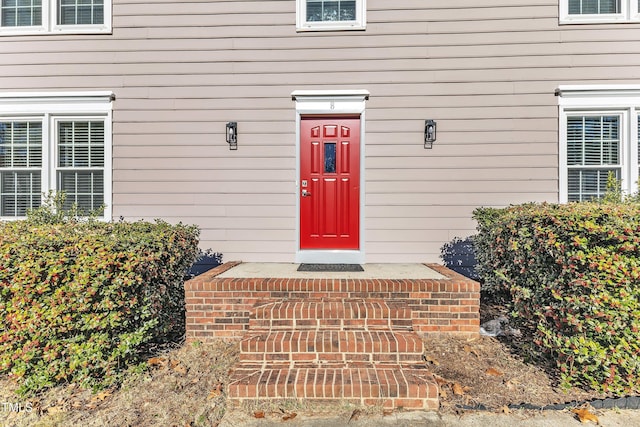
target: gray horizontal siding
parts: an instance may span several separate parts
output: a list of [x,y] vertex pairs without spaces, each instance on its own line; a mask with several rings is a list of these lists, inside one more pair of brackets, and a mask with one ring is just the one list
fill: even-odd
[[[292,261],[295,248],[295,114],[290,92],[302,89],[368,89],[371,94],[366,113],[366,195],[365,217],[367,261],[437,261],[444,242],[473,233],[472,210],[478,206],[500,206],[527,201],[558,200],[557,106],[553,91],[560,84],[636,83],[640,77],[640,42],[636,39],[640,24],[558,26],[558,0],[368,0],[367,31],[295,33],[295,0],[155,1],[113,0],[113,35],[61,35],[0,37],[0,87],[1,91],[64,90],[113,90],[117,96],[114,106],[114,215],[131,219],[159,217],[201,225],[202,245],[224,253],[227,259]],[[438,139],[431,151],[421,147],[423,121],[429,117],[438,121]],[[224,140],[224,123],[231,120],[239,121],[239,151],[229,151]]]

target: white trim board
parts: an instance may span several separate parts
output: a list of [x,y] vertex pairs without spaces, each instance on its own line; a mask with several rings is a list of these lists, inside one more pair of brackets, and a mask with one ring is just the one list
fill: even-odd
[[[365,101],[369,99],[369,91],[358,89],[356,90],[299,90],[291,93],[291,98],[295,101],[296,111],[296,216],[296,245],[295,262],[304,263],[365,263],[365,231],[364,226],[365,218],[364,214],[365,188],[365,141],[366,137],[365,128]],[[359,250],[300,250],[300,125],[301,117],[307,115],[321,115],[330,116],[343,114],[358,114],[360,118],[360,189]]]

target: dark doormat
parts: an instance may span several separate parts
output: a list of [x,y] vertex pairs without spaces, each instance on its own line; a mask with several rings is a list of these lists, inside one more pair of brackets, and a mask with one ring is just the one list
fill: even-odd
[[296,271],[307,272],[355,272],[364,271],[363,267],[358,264],[301,264]]

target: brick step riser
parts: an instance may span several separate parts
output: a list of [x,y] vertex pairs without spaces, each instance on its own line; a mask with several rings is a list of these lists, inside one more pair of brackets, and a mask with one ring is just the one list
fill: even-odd
[[305,312],[299,312],[295,310],[281,309],[270,309],[256,310],[255,315],[256,319],[339,319],[387,319],[392,318],[399,319],[411,317],[411,310],[407,308],[401,309],[387,309],[381,310],[363,310],[356,313],[346,310],[319,311]]
[[[326,400],[353,400],[364,405],[380,405],[384,407],[420,409],[438,409],[438,384],[416,371],[404,371],[388,369],[382,370],[371,368],[362,369],[277,369],[258,372],[245,371],[246,376],[233,381],[229,386],[228,396],[232,401],[285,399]],[[242,377],[243,372],[236,372],[235,377]]]
[[284,353],[295,353],[299,354],[310,353],[378,353],[410,354],[421,356],[424,350],[424,345],[421,339],[415,335],[399,332],[377,331],[328,331],[271,331],[270,333],[251,336],[241,341],[240,346],[241,354]]
[[349,319],[270,319],[250,319],[249,324],[249,329],[253,331],[282,330],[321,330],[325,329],[336,330],[385,330],[389,329],[396,330],[412,330],[412,325],[411,318],[407,319],[359,319],[355,320]]
[[364,362],[373,363],[388,363],[411,364],[418,364],[422,362],[422,354],[386,353],[374,353],[370,354],[362,353],[302,353],[298,354],[292,353],[241,353],[239,358],[240,362],[256,363],[287,362],[293,364],[302,364],[310,362],[316,364]]

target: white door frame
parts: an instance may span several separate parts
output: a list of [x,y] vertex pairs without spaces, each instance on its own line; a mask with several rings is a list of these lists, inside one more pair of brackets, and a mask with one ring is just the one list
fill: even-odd
[[[291,97],[296,103],[296,219],[296,247],[295,262],[300,263],[347,263],[360,264],[365,262],[364,233],[365,168],[365,101],[369,99],[369,92],[365,90],[301,90],[292,92]],[[359,250],[300,250],[300,199],[301,195],[300,180],[300,154],[301,150],[300,143],[300,118],[306,115],[327,116],[343,115],[346,114],[358,114],[360,118],[360,166]]]

